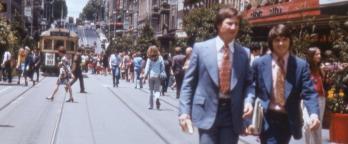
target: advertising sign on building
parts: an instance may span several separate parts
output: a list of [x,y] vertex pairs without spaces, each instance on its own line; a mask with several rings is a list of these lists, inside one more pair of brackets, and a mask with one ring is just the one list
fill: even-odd
[[32,15],[32,8],[30,7],[25,7],[24,10],[24,15],[28,17],[31,17]]
[[48,66],[54,66],[55,64],[55,54],[53,53],[46,53],[45,58],[45,65]]

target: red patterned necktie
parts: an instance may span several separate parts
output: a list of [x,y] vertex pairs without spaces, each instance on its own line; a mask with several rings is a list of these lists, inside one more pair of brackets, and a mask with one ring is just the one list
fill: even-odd
[[284,59],[282,58],[278,58],[277,63],[279,67],[279,68],[277,72],[277,77],[276,81],[275,86],[276,89],[274,99],[275,97],[275,102],[281,106],[284,106],[285,104],[285,76],[284,63]]
[[230,88],[231,72],[231,68],[232,66],[230,60],[230,51],[228,45],[224,45],[223,50],[224,52],[221,65],[219,72],[220,84],[220,92],[224,94],[228,94]]

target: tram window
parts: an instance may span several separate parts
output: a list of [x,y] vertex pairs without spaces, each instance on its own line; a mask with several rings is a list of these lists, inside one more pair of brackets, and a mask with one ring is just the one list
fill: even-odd
[[50,39],[45,39],[44,42],[44,49],[49,50],[53,49],[52,48],[52,40]]
[[74,51],[74,42],[70,41],[68,41],[67,44],[67,50],[70,51]]
[[56,40],[54,45],[54,47],[55,45],[54,50],[58,50],[58,49],[60,46],[64,46],[64,41],[62,40]]

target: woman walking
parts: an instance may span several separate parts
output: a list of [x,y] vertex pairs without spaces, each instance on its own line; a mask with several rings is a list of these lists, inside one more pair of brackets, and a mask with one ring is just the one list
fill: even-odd
[[[307,51],[307,60],[310,66],[311,78],[314,84],[314,87],[319,96],[318,99],[320,113],[319,111],[319,118],[321,122],[323,119],[324,112],[325,108],[325,101],[326,101],[325,97],[325,93],[323,85],[323,72],[321,68],[321,52],[319,48],[317,47],[310,47]],[[305,122],[304,127],[304,132],[305,140],[306,144],[321,144],[322,142],[322,135],[321,133],[322,129],[321,125],[317,130],[311,131],[309,128],[309,124],[306,124],[310,119],[306,108],[303,109],[303,114]]]
[[17,83],[19,86],[21,77],[22,76],[24,71],[25,65],[24,67],[25,63],[26,56],[24,48],[20,48],[18,53],[17,62],[16,68],[18,76],[18,81]]
[[150,94],[149,101],[149,105],[148,109],[153,109],[153,104],[155,100],[156,103],[156,108],[159,109],[160,107],[160,100],[159,102],[160,90],[161,78],[167,77],[163,75],[165,75],[164,68],[164,64],[163,59],[160,55],[158,48],[155,46],[150,46],[147,51],[147,55],[148,57],[145,68],[143,77],[145,77],[145,79],[149,78],[149,84]]
[[45,99],[53,101],[54,99],[54,97],[58,90],[60,85],[65,85],[65,91],[69,92],[69,93],[70,98],[65,102],[74,102],[74,99],[73,99],[71,86],[69,82],[70,77],[71,78],[74,79],[74,76],[70,69],[68,62],[65,56],[65,50],[61,50],[60,53],[62,56],[63,54],[61,62],[60,61],[58,65],[59,69],[59,74],[58,79],[56,85],[56,87],[51,97],[48,97]]

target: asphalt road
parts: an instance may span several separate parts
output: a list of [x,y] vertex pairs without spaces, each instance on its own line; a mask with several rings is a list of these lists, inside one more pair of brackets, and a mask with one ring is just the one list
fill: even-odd
[[[69,98],[62,85],[53,102],[44,99],[51,95],[54,89],[57,77],[47,77],[41,78],[40,82],[32,87],[30,82],[28,87],[0,82],[0,134],[1,144],[198,144],[198,135],[196,129],[193,135],[182,133],[178,125],[177,114],[178,116],[178,101],[175,97],[175,92],[171,89],[165,96],[161,96],[161,106],[160,110],[147,110],[149,92],[147,88],[139,89],[135,89],[133,83],[122,81],[117,89],[112,86],[111,76],[95,75],[89,75],[85,80],[85,85],[87,93],[79,94],[79,84],[77,81],[73,87],[73,95],[75,99],[75,103],[68,103],[64,101]],[[239,144],[251,143],[249,144],[259,143],[256,137],[249,136],[240,138]],[[328,133],[325,129],[323,139],[324,143],[328,143]],[[303,139],[298,141],[292,140],[291,144],[299,144],[304,143]],[[15,78],[13,83],[17,83]]]

